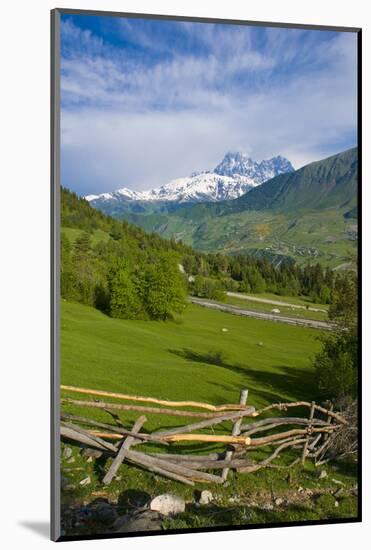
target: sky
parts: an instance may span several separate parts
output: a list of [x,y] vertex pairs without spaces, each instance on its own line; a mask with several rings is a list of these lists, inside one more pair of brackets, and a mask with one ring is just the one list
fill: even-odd
[[61,183],[81,195],[96,194],[125,187],[137,190],[150,189],[164,184],[175,178],[187,176],[196,171],[212,170],[229,151],[242,151],[258,161],[280,154],[287,157],[296,168],[357,145],[357,38],[355,33],[161,20],[66,14],[61,16]]

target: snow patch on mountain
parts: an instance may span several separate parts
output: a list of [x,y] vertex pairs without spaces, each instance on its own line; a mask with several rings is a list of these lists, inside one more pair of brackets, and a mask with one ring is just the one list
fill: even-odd
[[187,202],[215,202],[237,198],[246,193],[256,186],[282,173],[295,170],[286,158],[279,156],[258,163],[243,153],[235,152],[229,152],[213,171],[196,172],[187,177],[177,178],[162,186],[145,191],[136,191],[125,188],[119,189],[111,193],[103,193],[99,195],[88,195],[84,198],[95,206],[99,206],[99,203],[107,201],[165,201],[182,203]]

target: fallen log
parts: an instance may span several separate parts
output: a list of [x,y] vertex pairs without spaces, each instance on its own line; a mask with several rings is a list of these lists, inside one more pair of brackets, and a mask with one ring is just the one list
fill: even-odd
[[198,481],[209,482],[222,483],[222,479],[218,476],[208,473],[204,472],[200,472],[190,467],[177,464],[157,458],[146,455],[146,454],[135,451],[129,450],[127,453],[128,460],[135,459],[141,460],[143,464],[145,463],[159,467],[165,471],[168,471],[175,474],[184,476]]
[[77,400],[66,398],[62,398],[61,403],[69,404],[79,406],[106,409],[124,410],[142,412],[148,414],[164,414],[168,416],[177,416],[203,418],[216,418],[219,416],[212,413],[207,413],[191,411],[187,411],[164,409],[156,407],[151,407],[132,405],[127,405],[116,403],[109,403],[96,401]]
[[243,473],[251,473],[256,471],[267,466],[276,458],[277,458],[282,450],[290,446],[300,444],[305,442],[306,438],[300,438],[293,441],[288,442],[281,445],[268,457],[264,460],[258,463],[251,466],[242,467],[237,469],[238,472]]
[[[247,435],[251,435],[258,432],[263,431],[268,431],[282,425],[309,425],[309,419],[297,417],[283,417],[281,418],[269,418],[265,419],[249,424],[243,424],[241,427],[241,432]],[[328,422],[316,419],[314,419],[311,425],[322,426],[327,426]]]
[[154,432],[154,435],[159,436],[157,437],[164,436],[173,435],[195,431],[222,423],[226,421],[230,421],[252,415],[255,410],[255,407],[248,407],[245,411],[241,411],[230,413],[223,415],[214,416],[208,420],[206,420],[180,427]]
[[[190,479],[183,475],[172,472],[165,468],[161,467],[162,462],[153,463],[146,459],[146,455],[140,456],[139,457],[131,454],[134,451],[128,451],[126,458],[126,460],[134,464],[145,468],[153,473],[158,474],[173,480],[189,485],[194,486],[194,482]],[[136,453],[140,455],[142,453]]]
[[284,432],[270,435],[265,437],[257,438],[251,438],[249,445],[251,447],[256,447],[269,444],[275,441],[285,438],[290,438],[293,436],[301,435],[319,432],[324,433],[328,431],[332,431],[337,428],[334,426],[329,426],[327,427],[306,429],[294,429]]
[[[69,427],[61,425],[60,429],[60,433],[61,437],[71,440],[83,445],[95,448],[100,450],[105,451],[109,450],[107,445],[103,445],[98,443],[95,439],[90,436],[86,436],[76,431]],[[115,450],[116,453],[116,447],[112,446]]]
[[[231,444],[250,445],[250,437],[240,436],[217,435],[201,434],[178,434],[176,435],[162,436],[165,441],[173,442],[186,441],[191,441],[223,443]],[[93,435],[101,438],[114,439],[122,439],[122,435],[117,433],[108,432],[104,432],[90,431],[89,433]]]
[[[118,433],[124,435],[122,436],[130,435],[131,431],[121,427],[108,424],[100,422],[83,417],[66,413],[62,413],[61,418],[62,420],[79,422],[87,425],[110,430],[114,433]],[[169,443],[163,440],[158,438],[151,434],[138,433],[135,438],[144,441],[149,441],[169,446]]]
[[168,407],[186,407],[203,408],[212,411],[242,410],[245,408],[243,406],[235,404],[229,404],[217,406],[206,403],[193,401],[173,401],[148,397],[111,392],[100,390],[96,390],[76,387],[65,385],[61,385],[61,390],[86,394],[105,397],[109,397],[126,400],[153,403],[167,406]]
[[116,447],[110,443],[101,438],[97,434],[91,433],[74,424],[70,423],[65,423],[61,422],[61,428],[68,428],[79,434],[84,437],[102,446],[106,449],[116,453],[117,451]]
[[156,458],[162,458],[168,460],[172,462],[192,462],[196,461],[201,462],[201,461],[220,460],[223,458],[225,453],[212,453],[205,455],[188,455],[164,453],[157,453],[149,452],[145,453]]
[[145,416],[142,416],[138,418],[133,427],[130,435],[126,438],[122,444],[111,465],[110,468],[106,474],[103,479],[103,483],[107,485],[111,483],[112,480],[118,469],[124,460],[131,445],[134,442],[135,438],[134,436],[139,432],[143,425],[147,420]]
[[184,461],[174,461],[168,460],[172,463],[181,466],[198,470],[208,470],[223,469],[227,468],[229,469],[233,468],[234,469],[253,464],[252,463],[251,459],[245,458],[233,458],[231,459],[217,460],[213,459],[209,460],[198,460],[192,461],[188,460]]

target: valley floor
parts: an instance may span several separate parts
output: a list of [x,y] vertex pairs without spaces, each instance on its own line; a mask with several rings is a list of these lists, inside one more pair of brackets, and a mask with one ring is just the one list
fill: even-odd
[[192,297],[190,299],[192,303],[211,309],[225,312],[240,316],[253,318],[267,321],[299,326],[304,326],[317,329],[326,330],[331,329],[331,325],[327,322],[297,317],[289,317],[280,315],[280,310],[273,311],[273,313],[266,313],[222,303],[211,300],[209,300]]

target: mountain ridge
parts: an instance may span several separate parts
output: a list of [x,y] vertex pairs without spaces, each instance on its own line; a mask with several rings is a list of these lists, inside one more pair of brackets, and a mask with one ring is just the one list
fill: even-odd
[[171,213],[153,213],[149,216],[138,213],[124,215],[125,219],[150,231],[155,231],[165,237],[180,240],[204,252],[241,253],[265,255],[280,254],[290,256],[302,263],[316,258],[326,265],[335,267],[349,262],[349,252],[356,251],[357,231],[358,149],[353,148],[309,164],[292,173],[281,174],[263,183],[237,199],[215,203],[181,204]]
[[123,206],[123,210],[133,210],[142,207],[146,210],[146,203],[185,203],[216,202],[238,198],[272,177],[285,172],[294,171],[292,164],[286,158],[279,155],[270,159],[259,162],[254,161],[244,153],[236,152],[228,152],[223,159],[213,170],[194,173],[187,177],[175,179],[159,187],[144,191],[134,191],[125,187],[109,193],[103,193],[99,195],[88,195],[84,198],[95,207],[107,213],[117,210],[120,202]]

